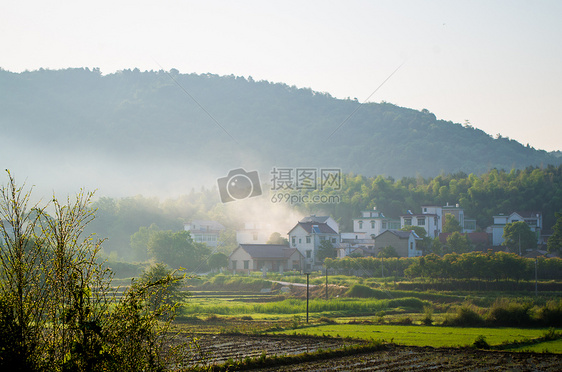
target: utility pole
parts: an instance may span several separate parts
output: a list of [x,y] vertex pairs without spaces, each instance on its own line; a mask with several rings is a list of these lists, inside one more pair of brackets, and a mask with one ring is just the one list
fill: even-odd
[[538,269],[537,271],[538,263],[538,258],[536,258],[535,261],[535,296],[538,297]]
[[327,301],[328,299],[328,268],[326,265],[326,286],[325,295]]
[[308,324],[309,320],[309,277],[310,273],[307,272],[306,274],[307,276],[307,289],[306,306],[306,321]]

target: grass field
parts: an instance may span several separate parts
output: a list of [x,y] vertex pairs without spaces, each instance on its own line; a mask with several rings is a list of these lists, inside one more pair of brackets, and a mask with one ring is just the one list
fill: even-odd
[[[421,326],[379,325],[351,324],[331,324],[307,327],[295,330],[289,330],[272,333],[277,334],[297,334],[323,336],[360,338],[366,340],[383,340],[400,344],[414,346],[449,347],[472,345],[478,336],[483,335],[491,347],[505,343],[520,342],[527,339],[533,339],[543,336],[547,330],[541,329],[497,328],[468,328]],[[540,351],[547,347],[550,352],[562,353],[562,344],[559,340],[532,346],[534,351]],[[531,346],[514,348],[513,350],[529,350]]]

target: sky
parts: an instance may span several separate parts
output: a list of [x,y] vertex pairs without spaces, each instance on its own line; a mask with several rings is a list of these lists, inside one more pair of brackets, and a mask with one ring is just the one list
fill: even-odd
[[400,106],[431,111],[440,119],[470,124],[494,136],[498,134],[547,151],[561,150],[562,125],[562,1],[474,0],[420,1],[191,1],[99,0],[94,2],[75,0],[44,1],[4,0],[0,8],[0,68],[15,72],[28,70],[76,67],[100,68],[105,75],[122,69],[159,70],[177,69],[182,73],[207,73],[242,76],[326,92],[337,98],[356,98],[362,102],[389,102]]

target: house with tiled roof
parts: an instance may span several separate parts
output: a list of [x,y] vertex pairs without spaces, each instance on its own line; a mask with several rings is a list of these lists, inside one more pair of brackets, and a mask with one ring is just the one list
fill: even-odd
[[340,236],[337,231],[326,223],[315,222],[305,219],[303,219],[296,224],[288,233],[290,247],[298,249],[305,258],[303,269],[306,271],[318,269],[322,264],[316,259],[319,247],[322,241],[327,240],[336,248],[340,245]]
[[408,231],[394,230],[386,230],[374,238],[375,244],[375,251],[377,255],[384,248],[390,246],[394,248],[397,254],[401,257],[417,257],[422,255],[422,251],[417,248],[417,241],[422,239],[412,230]]
[[284,245],[270,244],[241,244],[229,255],[229,268],[233,273],[242,272],[262,271],[269,272],[281,272],[295,270],[301,270],[304,259],[303,255],[296,249]]

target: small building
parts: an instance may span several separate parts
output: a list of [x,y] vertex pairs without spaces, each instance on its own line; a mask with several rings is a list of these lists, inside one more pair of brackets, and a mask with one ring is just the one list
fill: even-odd
[[217,247],[219,237],[221,232],[225,230],[224,226],[218,222],[214,221],[202,220],[195,220],[188,223],[184,225],[184,230],[189,231],[192,238],[195,242],[207,244],[210,247]]
[[509,223],[524,221],[529,226],[530,230],[537,234],[537,240],[541,242],[541,233],[543,225],[542,220],[542,212],[514,212],[508,215],[502,214],[493,216],[493,224],[490,228],[492,235],[492,244],[495,246],[499,246],[504,242],[503,233],[505,225]]
[[229,268],[233,273],[242,272],[265,271],[279,272],[282,273],[287,270],[289,271],[294,270],[301,271],[304,257],[296,248],[292,248],[284,245],[270,244],[241,244],[229,255]]
[[377,255],[383,248],[391,246],[394,248],[399,257],[417,257],[422,255],[422,251],[417,249],[416,242],[422,239],[412,230],[408,231],[394,230],[387,230],[374,238],[375,242],[375,251]]

